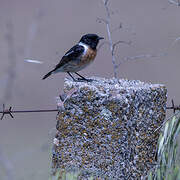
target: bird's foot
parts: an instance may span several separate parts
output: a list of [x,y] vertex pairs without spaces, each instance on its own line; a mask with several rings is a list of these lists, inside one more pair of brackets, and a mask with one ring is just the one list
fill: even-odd
[[77,80],[75,81],[80,82],[86,82],[84,81],[88,82],[92,82],[94,80],[92,79],[81,78],[77,78]]

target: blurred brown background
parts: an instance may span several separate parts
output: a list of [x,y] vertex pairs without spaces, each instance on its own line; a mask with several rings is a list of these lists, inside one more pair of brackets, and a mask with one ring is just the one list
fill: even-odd
[[[60,73],[53,76],[43,81],[41,79],[59,60],[62,55],[80,39],[81,36],[86,33],[95,33],[108,39],[105,24],[97,22],[97,18],[105,18],[105,11],[102,0],[13,0],[0,0],[0,106],[5,102],[7,106],[12,105],[15,110],[56,108],[55,98],[63,91],[63,81],[66,74]],[[126,41],[132,41],[132,45],[120,44],[116,50],[116,56],[119,63],[125,57],[137,56],[145,54],[157,55],[163,53],[167,53],[167,56],[162,56],[124,62],[119,68],[118,73],[118,78],[136,79],[147,82],[157,83],[161,83],[166,85],[168,89],[168,105],[173,97],[178,105],[180,101],[179,69],[180,65],[180,41],[171,46],[174,40],[180,36],[180,8],[169,3],[168,0],[109,0],[109,6],[111,13],[111,29],[114,31],[113,38],[114,43],[119,40]],[[7,116],[0,123],[0,179],[31,180],[35,180],[48,179],[50,168],[50,155],[53,136],[55,132],[56,119],[56,113],[32,113],[30,114],[15,114],[14,120]],[[99,76],[109,78],[113,76],[113,70],[109,48],[106,44],[100,50],[94,63],[86,69],[81,72],[82,75],[89,76]],[[24,62],[26,58],[42,60],[44,64],[35,64]],[[114,30],[119,26],[122,22],[122,28],[118,30]]]

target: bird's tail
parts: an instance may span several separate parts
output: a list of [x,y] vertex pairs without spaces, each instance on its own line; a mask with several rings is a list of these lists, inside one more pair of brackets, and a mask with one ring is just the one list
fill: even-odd
[[51,71],[45,75],[42,79],[43,80],[50,76],[53,72],[55,70],[53,70]]

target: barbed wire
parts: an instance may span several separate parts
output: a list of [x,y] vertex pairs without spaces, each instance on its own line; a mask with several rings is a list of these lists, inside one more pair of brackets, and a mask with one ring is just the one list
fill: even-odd
[[175,112],[180,110],[180,105],[176,105],[174,104],[174,100],[172,98],[171,103],[173,104],[169,107],[166,107],[167,110],[173,110],[173,113],[177,113]]
[[1,115],[2,113],[1,120],[3,119],[5,115],[9,114],[11,117],[12,118],[13,118],[15,117],[11,114],[18,113],[35,113],[42,112],[40,113],[49,112],[56,112],[60,110],[58,109],[45,109],[31,110],[15,110],[17,111],[13,110],[12,111],[12,106],[11,106],[7,109],[5,108],[5,104],[3,104],[3,110],[1,111],[0,112]]
[[[70,92],[69,92],[65,99],[60,96],[58,101],[59,101],[58,103],[58,108],[55,109],[45,109],[29,110],[13,110],[11,105],[9,108],[5,108],[5,104],[3,104],[3,108],[1,112],[0,110],[0,114],[2,114],[1,119],[1,120],[3,119],[5,115],[10,115],[11,118],[14,118],[13,114],[18,113],[39,113],[52,112],[56,112],[60,111],[60,108],[59,107],[62,107],[63,106],[65,101],[77,90],[75,89],[74,89]],[[176,113],[176,111],[180,111],[180,105],[176,105],[175,106],[174,101],[172,98],[171,102],[172,104],[171,106],[167,106],[166,109],[167,110],[173,110],[173,113]]]
[[57,112],[64,109],[64,105],[65,101],[69,98],[76,92],[77,92],[78,89],[76,88],[71,89],[69,92],[59,95],[59,97],[57,99],[57,108],[55,109],[45,109],[29,110],[13,110],[11,105],[9,108],[5,108],[5,104],[3,104],[3,108],[1,112],[0,110],[0,114],[2,114],[1,119],[1,120],[3,119],[5,115],[10,115],[11,118],[14,118],[13,114],[16,113],[37,113],[52,112]]

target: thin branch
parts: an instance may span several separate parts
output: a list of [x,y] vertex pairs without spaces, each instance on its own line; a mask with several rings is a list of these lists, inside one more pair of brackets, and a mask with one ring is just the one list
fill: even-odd
[[[130,40],[129,42],[125,41],[117,41],[117,42],[113,44],[113,52],[114,54],[114,50],[117,45],[121,43],[123,44],[130,45],[131,45],[132,42]],[[105,45],[111,46],[109,45],[111,44],[107,41],[102,42],[100,45],[99,45],[97,49],[98,51]]]
[[144,54],[136,56],[128,57],[124,57],[122,61],[117,65],[117,67],[121,65],[122,63],[127,61],[138,60],[144,58],[155,58],[163,56],[166,56],[168,54],[166,53],[162,53],[158,54]]
[[113,53],[113,46],[112,35],[110,29],[110,14],[108,6],[108,0],[102,0],[103,3],[105,7],[106,13],[106,22],[105,20],[106,24],[106,28],[108,36],[109,44],[110,49],[112,57],[112,61],[114,72],[114,77],[117,78],[117,72],[116,59]]
[[59,110],[63,110],[64,108],[64,104],[68,98],[69,99],[75,92],[77,92],[78,89],[76,88],[74,88],[67,93],[68,94],[63,94],[58,97],[57,98],[57,105]]
[[109,0],[105,0],[104,4],[107,5],[107,4]]
[[98,18],[95,20],[99,23],[103,23],[102,22],[106,24],[109,23],[103,18]]
[[122,41],[121,40],[117,41],[117,42],[113,44],[113,52],[112,50],[114,56],[114,53],[116,46],[123,43],[124,44],[129,45],[133,42],[129,41],[130,42],[125,41]]
[[169,0],[167,1],[171,4],[177,5],[175,6],[180,6],[180,0],[177,1],[177,2],[173,0]]
[[113,29],[111,32],[112,33],[118,30],[122,29],[122,26],[123,28],[121,21],[119,25],[119,26]]
[[174,46],[180,39],[180,37],[177,37],[172,43],[170,47]]
[[97,50],[99,51],[104,45],[108,45],[109,46],[110,45],[108,41],[106,41],[102,42],[98,47]]
[[72,89],[66,94],[60,95],[57,99],[57,101],[58,109],[64,109],[64,104],[68,98],[69,99],[76,91],[77,93],[78,88],[74,88]]

